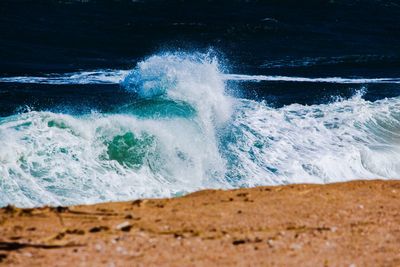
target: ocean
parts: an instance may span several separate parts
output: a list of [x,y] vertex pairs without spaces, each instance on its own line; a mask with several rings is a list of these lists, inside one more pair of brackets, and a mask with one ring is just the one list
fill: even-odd
[[362,1],[336,0],[322,1],[94,1],[17,1],[5,0],[0,2],[0,206],[13,205],[24,207],[83,204],[151,197],[172,197],[207,188],[233,188],[300,183],[328,183],[358,179],[394,179],[400,176],[400,2],[369,0]]

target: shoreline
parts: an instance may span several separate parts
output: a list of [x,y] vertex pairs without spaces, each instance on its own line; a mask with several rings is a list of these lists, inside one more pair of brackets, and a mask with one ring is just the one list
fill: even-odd
[[17,208],[10,206],[0,209],[0,265],[17,266],[23,265],[80,266],[122,266],[128,264],[132,266],[207,266],[211,265],[278,266],[286,265],[319,266],[400,266],[400,180],[360,180],[330,184],[299,184],[280,186],[268,186],[228,190],[203,190],[181,197],[166,199],[151,199],[66,207],[48,207],[28,209]]

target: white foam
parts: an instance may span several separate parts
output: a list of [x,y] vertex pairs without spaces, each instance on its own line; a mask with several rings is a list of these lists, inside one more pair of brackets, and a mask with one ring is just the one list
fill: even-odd
[[252,186],[263,184],[281,184],[307,182],[314,183],[321,183],[334,182],[357,179],[382,178],[387,179],[400,177],[400,115],[399,111],[400,99],[394,98],[371,102],[363,100],[359,94],[351,99],[328,104],[306,106],[295,104],[276,109],[269,107],[264,103],[247,100],[243,100],[234,120],[232,129],[235,133],[235,142],[231,142],[226,145],[226,153],[233,163],[228,175],[237,177],[238,185]]

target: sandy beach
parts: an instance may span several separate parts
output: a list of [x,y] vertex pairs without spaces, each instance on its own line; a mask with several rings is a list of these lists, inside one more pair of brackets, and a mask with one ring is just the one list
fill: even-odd
[[10,206],[0,210],[0,265],[15,266],[209,266],[215,265],[238,266],[400,266],[400,181],[359,181],[322,185],[294,185],[243,189],[227,191],[217,190],[207,190],[172,199],[149,199],[118,203],[107,203],[94,205],[50,208],[21,209]]

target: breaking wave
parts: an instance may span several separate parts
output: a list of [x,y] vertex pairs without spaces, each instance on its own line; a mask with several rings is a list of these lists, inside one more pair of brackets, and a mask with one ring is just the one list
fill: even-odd
[[[25,77],[21,82],[98,82],[119,83],[128,91],[138,96],[139,100],[127,106],[120,107],[116,113],[93,113],[79,116],[58,113],[33,111],[0,118],[0,207],[10,203],[20,206],[65,205],[121,200],[143,197],[162,197],[179,195],[204,188],[227,188],[307,182],[322,183],[364,178],[395,178],[400,176],[400,99],[396,97],[372,102],[364,100],[361,93],[332,103],[308,106],[294,104],[279,108],[272,108],[268,103],[235,98],[227,94],[227,80],[246,79],[250,76],[225,74],[215,57],[201,54],[164,54],[150,57],[140,63],[131,71],[116,71],[74,74],[75,80],[71,79],[71,75],[39,80]],[[1,82],[15,82],[22,77],[1,78]],[[397,80],[382,79],[375,82],[397,82]],[[255,80],[267,77],[251,76]]]

